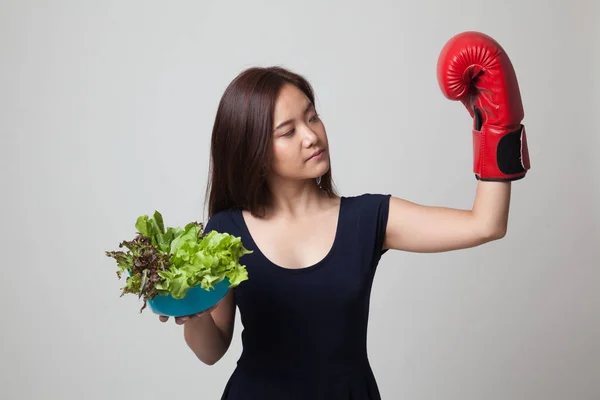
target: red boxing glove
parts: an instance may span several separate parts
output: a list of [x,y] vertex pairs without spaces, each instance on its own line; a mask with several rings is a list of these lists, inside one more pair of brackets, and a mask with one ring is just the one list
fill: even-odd
[[473,148],[474,154],[473,167],[476,178],[483,181],[511,181],[523,178],[530,167],[530,163],[525,130],[521,123],[524,113],[519,89],[514,69],[504,49],[493,38],[478,32],[464,32],[453,37],[444,46],[439,56],[437,67],[437,76],[439,85],[443,93],[448,99],[462,101],[473,119]]

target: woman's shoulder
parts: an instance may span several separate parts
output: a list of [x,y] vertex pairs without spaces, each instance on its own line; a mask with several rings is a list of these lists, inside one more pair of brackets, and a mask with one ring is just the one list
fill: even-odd
[[212,216],[209,217],[204,229],[205,233],[208,233],[213,230],[220,232],[226,232],[235,236],[242,236],[246,232],[241,209],[233,208],[215,212]]
[[371,227],[381,227],[385,228],[389,214],[391,194],[366,192],[366,193],[359,194],[348,196],[344,196],[346,201],[345,208],[346,206],[345,215],[352,219],[356,219],[356,224],[363,227],[367,226]]
[[211,216],[208,219],[205,225],[205,229],[206,233],[210,232],[211,230],[215,230],[219,232],[228,232],[230,233],[238,231],[241,229],[239,214],[241,212],[237,209],[227,209],[216,212]]
[[369,210],[389,207],[389,202],[392,194],[382,193],[365,192],[363,193],[343,196],[347,204],[352,207],[358,210]]

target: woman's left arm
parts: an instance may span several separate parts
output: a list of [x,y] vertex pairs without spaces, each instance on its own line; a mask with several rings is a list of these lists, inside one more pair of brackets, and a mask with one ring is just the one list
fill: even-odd
[[506,52],[494,39],[480,32],[464,32],[454,36],[444,46],[439,56],[437,69],[439,86],[446,97],[454,101],[460,101],[467,109],[473,119],[472,135],[473,139],[473,170],[478,180],[473,209],[465,210],[420,205],[391,196],[383,248],[420,252],[440,252],[474,247],[504,237],[507,230],[512,181],[522,179],[530,168],[530,162],[525,129],[521,122],[524,114],[520,93],[515,72]]
[[496,182],[478,181],[474,203],[471,210],[465,210],[442,207],[420,205],[397,197],[390,197],[389,213],[383,249],[394,249],[415,252],[438,252],[449,251],[473,247],[505,237],[507,230],[511,189],[511,182]]

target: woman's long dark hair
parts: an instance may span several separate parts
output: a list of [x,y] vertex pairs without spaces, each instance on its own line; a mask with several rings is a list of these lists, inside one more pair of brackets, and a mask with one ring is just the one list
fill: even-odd
[[[301,76],[281,67],[253,67],[243,71],[229,84],[220,100],[212,132],[209,174],[206,191],[209,218],[219,211],[236,208],[250,211],[255,216],[263,216],[267,207],[271,205],[271,194],[267,184],[265,174],[271,164],[272,156],[272,135],[274,110],[277,97],[282,87],[288,83],[296,86],[315,104],[313,90],[309,82]],[[321,178],[320,186],[330,197],[336,195],[332,180],[331,167]]]

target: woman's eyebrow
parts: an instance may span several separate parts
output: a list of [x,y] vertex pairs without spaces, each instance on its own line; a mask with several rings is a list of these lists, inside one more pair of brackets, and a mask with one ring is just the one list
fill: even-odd
[[[291,118],[290,120],[287,120],[279,124],[274,130],[276,130],[292,122]],[[309,101],[304,113],[305,114],[313,108],[313,103]]]

